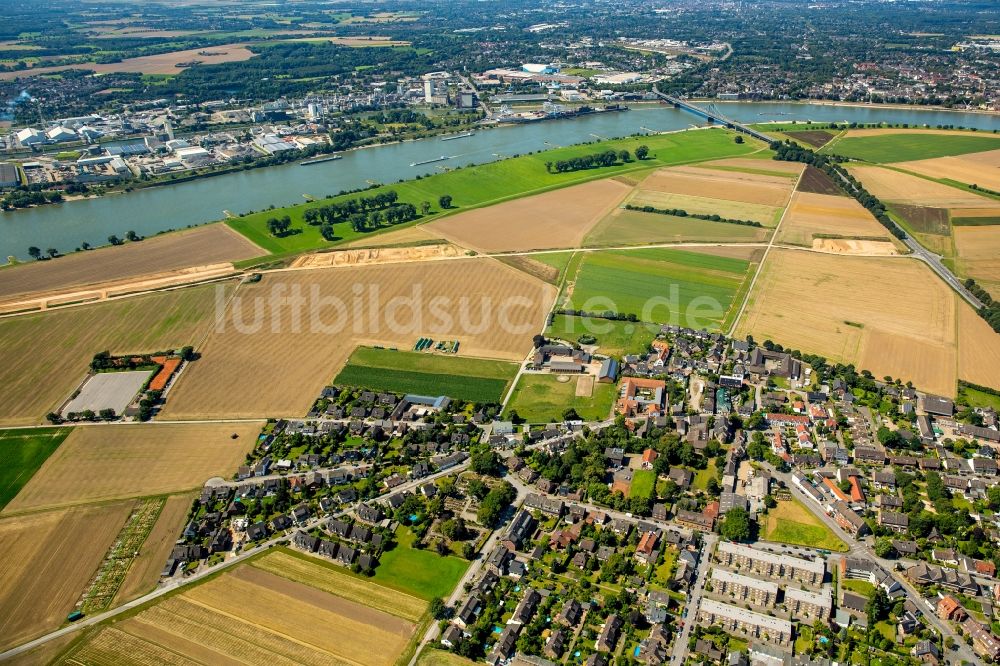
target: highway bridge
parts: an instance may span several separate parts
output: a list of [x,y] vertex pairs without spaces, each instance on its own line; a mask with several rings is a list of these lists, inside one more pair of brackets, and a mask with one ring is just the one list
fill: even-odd
[[729,119],[716,111],[705,110],[682,99],[663,93],[654,86],[654,92],[660,99],[673,105],[677,108],[685,110],[701,117],[712,123],[717,123],[770,144],[776,139],[740,123]]

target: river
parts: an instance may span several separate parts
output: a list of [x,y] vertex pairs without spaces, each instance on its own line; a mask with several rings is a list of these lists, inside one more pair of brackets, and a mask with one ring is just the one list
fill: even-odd
[[[223,219],[225,210],[237,213],[304,202],[304,195],[320,198],[339,191],[359,188],[372,181],[390,183],[435,171],[442,164],[451,167],[491,161],[516,154],[598,139],[623,136],[646,131],[671,131],[696,126],[697,116],[666,106],[639,106],[629,111],[481,130],[471,137],[442,142],[438,137],[347,152],[342,159],[308,166],[294,164],[252,170],[97,198],[0,213],[0,257],[14,256],[25,260],[29,246],[68,252],[86,242],[94,246],[106,244],[109,234],[123,236],[129,229],[143,236]],[[1000,115],[884,107],[837,106],[820,104],[719,102],[717,108],[733,120],[746,123],[773,120],[853,121],[864,123],[954,124],[986,130],[1000,129]],[[411,163],[443,156],[452,157],[445,163],[411,167]]]

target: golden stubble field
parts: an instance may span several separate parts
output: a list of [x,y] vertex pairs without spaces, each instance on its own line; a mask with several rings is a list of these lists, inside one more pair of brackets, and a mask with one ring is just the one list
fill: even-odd
[[797,192],[792,196],[790,205],[783,220],[776,240],[779,242],[812,247],[817,236],[836,236],[846,238],[877,239],[890,240],[888,232],[868,211],[852,198],[804,192]]
[[334,377],[357,344],[384,345],[410,350],[420,337],[460,341],[460,355],[520,361],[525,356],[555,297],[556,288],[488,257],[442,261],[290,271],[266,274],[261,282],[241,287],[220,325],[215,328],[201,351],[203,356],[183,373],[169,397],[162,417],[170,419],[304,415],[322,387]]
[[[995,208],[1000,210],[1000,202],[918,176],[882,167],[862,165],[852,165],[847,168],[864,186],[871,194],[884,201],[939,208],[961,209],[968,208]],[[958,211],[953,214],[960,215],[962,211]]]
[[58,407],[84,379],[94,354],[106,350],[112,353],[149,352],[198,344],[209,331],[215,317],[217,294],[223,302],[233,290],[233,283],[222,285],[200,286],[29,315],[0,318],[0,420],[6,425],[27,425],[41,422],[47,412]]
[[[822,355],[831,360],[856,364],[859,369],[868,369],[879,377],[887,375],[913,381],[919,389],[951,396],[956,392],[959,341],[956,329],[956,296],[928,268],[913,260],[901,258],[848,257],[776,248],[768,257],[735,333],[740,337],[751,333],[757,340],[772,339],[786,346]],[[1000,373],[990,383],[1000,385]]]
[[897,163],[893,165],[897,167],[933,178],[944,178],[967,184],[976,184],[984,188],[1000,192],[1000,149],[982,152]]
[[22,643],[40,634],[58,628],[75,605],[132,510],[133,500],[114,503],[44,512],[11,517],[0,517],[0,646],[0,650]]
[[267,253],[224,224],[217,223],[128,243],[123,245],[70,254],[55,260],[39,261],[3,269],[0,273],[0,302],[10,297],[120,281],[170,271],[258,257]]
[[584,238],[597,222],[620,203],[630,191],[629,186],[615,179],[603,179],[456,214],[424,225],[425,231],[445,238],[457,244],[481,252],[498,252],[572,248],[579,247]]
[[[779,208],[787,205],[795,181],[791,178],[739,171],[731,171],[691,166],[682,166],[656,170],[640,184],[643,190],[740,202],[770,206]],[[764,166],[771,166],[766,161]]]
[[100,425],[77,427],[39,469],[28,483],[4,509],[0,516],[77,504],[165,494],[198,489],[210,478],[216,476],[229,477],[243,461],[246,453],[252,448],[263,422],[242,423]]
[[953,233],[956,256],[956,267],[959,274],[975,278],[982,286],[990,291],[994,298],[1000,298],[1000,226],[992,225],[982,226],[953,226]]
[[[379,666],[390,666],[399,658],[416,629],[414,623],[250,565],[245,565],[157,604],[131,618],[110,625],[71,650],[66,659],[79,663],[141,664],[146,663],[183,663],[228,664],[232,663]],[[318,577],[327,571],[315,563]],[[331,578],[339,575],[329,571]]]

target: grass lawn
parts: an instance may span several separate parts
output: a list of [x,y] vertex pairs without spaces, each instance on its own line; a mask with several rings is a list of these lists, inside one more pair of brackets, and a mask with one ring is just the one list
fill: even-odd
[[555,315],[551,324],[546,331],[546,336],[572,341],[576,341],[584,334],[593,335],[597,340],[598,352],[612,356],[623,356],[628,354],[645,352],[659,330],[659,326],[652,325],[564,315]]
[[4,462],[0,467],[0,510],[12,500],[37,470],[71,432],[72,428],[62,427],[58,428],[42,428],[26,430],[0,430],[0,459]]
[[895,632],[895,627],[887,621],[883,621],[876,623],[875,628],[883,637],[890,641],[895,642],[896,637]]
[[1000,410],[1000,396],[995,395],[964,386],[960,382],[958,395],[959,401],[974,407],[991,407],[996,410]]
[[872,583],[862,580],[846,579],[841,581],[841,588],[861,595],[870,598],[874,593],[875,587]]
[[467,560],[453,556],[440,556],[436,552],[412,548],[415,536],[408,528],[400,527],[396,533],[397,547],[382,554],[373,579],[378,582],[427,600],[449,596],[470,564]]
[[1000,137],[985,133],[978,135],[956,133],[950,134],[914,133],[902,133],[855,137],[845,137],[823,148],[820,153],[832,153],[876,163],[886,163],[925,159],[986,151],[1000,148]]
[[802,654],[808,650],[813,644],[813,632],[811,627],[800,624],[797,629],[797,637],[795,641],[794,648],[795,654]]
[[697,490],[707,491],[709,481],[712,479],[717,479],[717,469],[714,464],[714,458],[709,459],[707,467],[702,470],[695,470],[695,475],[692,482],[692,487]]
[[674,574],[676,562],[678,557],[678,552],[676,548],[670,547],[665,550],[664,555],[664,562],[656,568],[655,577],[658,582],[664,585],[668,585],[672,582]]
[[[361,196],[371,196],[381,191],[396,190],[400,201],[418,206],[426,200],[433,204],[432,213],[418,221],[427,222],[443,214],[437,205],[440,195],[451,194],[456,212],[579,183],[643,169],[743,155],[758,149],[760,144],[754,140],[735,145],[731,131],[713,130],[628,138],[585,145],[570,146],[507,159],[483,165],[460,168],[415,180],[384,186],[363,192],[259,212],[226,220],[228,225],[273,254],[289,254],[330,247],[357,240],[367,235],[400,228],[407,225],[389,226],[374,232],[354,232],[346,222],[333,225],[337,240],[327,241],[319,234],[319,227],[306,225],[303,218],[305,210]],[[601,152],[608,149],[633,151],[642,143],[650,148],[650,157],[642,162],[635,161],[605,168],[562,173],[547,173],[545,163]],[[292,222],[291,234],[280,238],[268,233],[266,219],[288,215]]]
[[796,500],[791,501],[779,501],[776,507],[768,511],[763,529],[763,539],[769,541],[843,552],[849,549],[838,537],[804,506]]
[[630,497],[652,498],[656,481],[656,473],[652,470],[639,470],[634,473],[630,489]]
[[697,328],[718,329],[726,318],[752,264],[744,260],[672,249],[646,249],[597,252],[589,253],[584,256],[571,297],[571,309],[593,312],[615,311],[620,313],[637,315],[640,320],[658,323],[670,323]]
[[420,654],[416,662],[417,666],[473,666],[475,662],[454,653],[443,650],[431,648],[425,648]]
[[435,396],[447,394],[450,398],[477,402],[500,402],[510,382],[516,374],[518,365],[510,362],[462,357],[450,355],[358,347],[333,382],[337,385],[354,386],[374,390]]
[[576,377],[571,377],[569,382],[559,382],[556,375],[531,373],[522,375],[514,391],[506,412],[516,411],[519,416],[533,423],[545,423],[562,420],[564,411],[572,407],[583,420],[599,420],[608,418],[617,393],[615,384],[594,383],[593,395],[586,397],[576,397]]

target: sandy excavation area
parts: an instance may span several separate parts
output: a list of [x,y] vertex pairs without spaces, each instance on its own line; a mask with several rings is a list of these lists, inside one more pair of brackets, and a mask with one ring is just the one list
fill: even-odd
[[877,241],[842,239],[824,239],[813,239],[812,249],[834,254],[842,254],[862,256],[892,256],[898,254],[896,247],[891,241]]
[[264,275],[262,282],[241,286],[220,324],[216,325],[201,350],[203,356],[185,371],[172,391],[162,416],[168,419],[211,417],[303,416],[324,385],[332,380],[358,344],[394,346],[410,350],[420,337],[459,341],[461,355],[521,361],[531,346],[531,337],[540,330],[557,291],[554,287],[493,259],[476,258],[311,270],[296,270]]
[[786,212],[779,231],[777,241],[785,243],[807,246],[814,246],[814,239],[818,236],[835,236],[868,240],[889,239],[888,231],[863,207],[853,198],[804,192],[796,192],[792,197],[790,206]]
[[929,269],[914,260],[840,256],[778,249],[770,253],[736,330],[738,338],[750,333],[758,340],[772,339],[784,345],[822,355],[831,360],[857,364],[858,369],[867,369],[879,377],[889,375],[912,381],[921,390],[953,396],[956,390],[958,357],[956,297]]
[[579,247],[587,233],[608,213],[619,204],[632,189],[627,185],[614,179],[603,179],[448,216],[424,226],[427,231],[465,247],[482,252],[524,251],[538,249],[558,249]]
[[71,290],[81,287],[114,283],[189,268],[238,261],[268,254],[224,224],[212,224],[187,230],[151,237],[138,242],[71,254],[55,259],[22,264],[0,270],[0,301],[19,300],[30,294],[47,294]]
[[850,172],[875,196],[884,201],[940,208],[990,208],[993,200],[953,187],[925,179],[915,175],[907,174],[881,167],[857,165],[848,166]]
[[980,187],[1000,192],[1000,150],[993,150],[984,152],[899,163],[892,165],[933,178],[944,178],[967,184],[976,184]]
[[301,256],[293,261],[291,268],[321,268],[399,263],[418,261],[430,261],[460,257],[465,252],[460,248],[449,243],[439,245],[427,245],[412,247],[393,247],[349,250],[325,252]]

